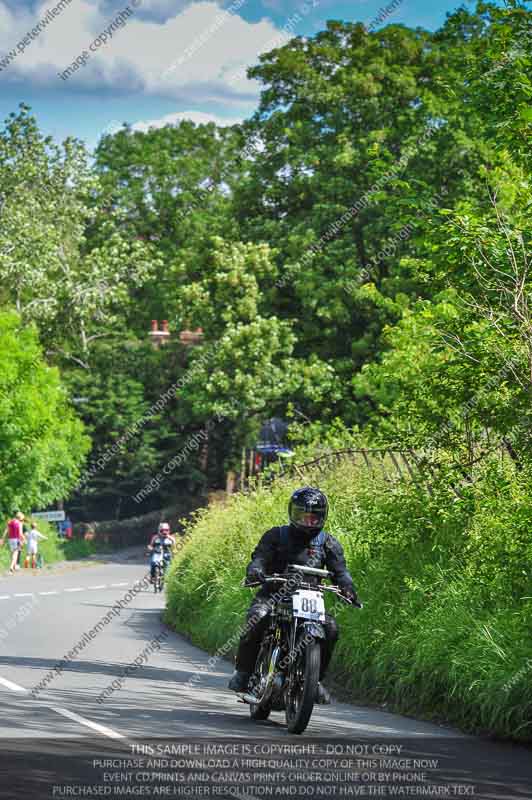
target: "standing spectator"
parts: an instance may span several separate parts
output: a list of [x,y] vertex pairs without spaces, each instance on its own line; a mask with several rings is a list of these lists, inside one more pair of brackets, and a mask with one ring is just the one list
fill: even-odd
[[27,568],[31,557],[31,565],[34,570],[36,567],[36,558],[38,550],[38,541],[47,539],[37,528],[35,523],[33,522],[30,530],[27,536],[27,553],[24,566]]
[[22,525],[25,516],[20,512],[15,512],[14,517],[10,520],[8,522],[2,538],[1,544],[3,547],[7,535],[12,555],[10,569],[10,573],[13,573],[18,566],[17,562],[19,551],[20,551],[25,540]]
[[69,540],[71,540],[73,536],[73,529],[72,522],[68,516],[68,514],[63,522],[63,529],[65,537]]

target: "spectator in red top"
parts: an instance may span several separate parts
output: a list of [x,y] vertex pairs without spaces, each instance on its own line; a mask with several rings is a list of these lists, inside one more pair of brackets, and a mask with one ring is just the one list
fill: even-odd
[[14,573],[17,563],[19,553],[25,541],[25,538],[22,525],[24,520],[24,515],[20,512],[16,512],[13,518],[9,520],[5,529],[1,544],[3,547],[7,535],[9,544],[12,555],[10,569],[10,573]]

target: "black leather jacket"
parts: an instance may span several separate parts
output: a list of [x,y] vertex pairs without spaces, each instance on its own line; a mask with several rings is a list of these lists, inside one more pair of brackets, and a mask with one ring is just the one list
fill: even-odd
[[[352,578],[346,565],[343,549],[339,541],[330,534],[326,534],[323,547],[313,547],[309,540],[291,525],[285,544],[282,539],[280,527],[271,528],[261,538],[253,553],[247,569],[248,577],[253,570],[258,569],[266,574],[283,573],[289,563],[328,569],[333,574],[332,581],[342,589],[346,589],[356,593]],[[270,584],[262,587],[260,594],[267,594],[276,591],[275,584]]]

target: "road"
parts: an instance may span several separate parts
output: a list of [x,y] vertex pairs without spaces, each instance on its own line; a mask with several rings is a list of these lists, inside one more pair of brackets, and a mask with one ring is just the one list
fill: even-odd
[[[47,764],[56,781],[62,769],[54,760],[58,753],[72,755],[74,744],[90,748],[92,752],[139,752],[139,742],[148,753],[151,741],[212,742],[266,743],[264,753],[270,744],[315,743],[318,748],[338,741],[337,754],[347,741],[366,742],[368,758],[376,742],[384,754],[405,753],[411,748],[446,759],[456,784],[475,789],[474,796],[497,799],[532,798],[532,753],[528,749],[467,737],[452,729],[377,710],[342,703],[316,708],[310,724],[302,738],[288,735],[282,714],[272,714],[271,720],[253,724],[246,707],[225,689],[232,665],[224,660],[208,670],[208,655],[168,629],[161,620],[164,598],[147,588],[135,595],[129,590],[146,576],[146,565],[135,550],[100,561],[63,565],[38,574],[21,572],[0,578],[0,672],[2,765],[9,780],[0,782],[0,797],[21,797],[22,786],[15,791],[15,779],[49,753]],[[57,664],[81,641],[76,657],[54,673]],[[91,639],[82,637],[104,618],[108,620]],[[142,661],[124,680],[124,669],[137,659]],[[68,796],[58,790],[41,796]],[[116,615],[111,619],[107,616],[115,608]]]

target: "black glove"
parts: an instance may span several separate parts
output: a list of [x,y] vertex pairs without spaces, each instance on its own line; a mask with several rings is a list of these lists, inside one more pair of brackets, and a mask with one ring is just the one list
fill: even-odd
[[257,567],[253,567],[247,570],[245,584],[259,583],[263,584],[265,581],[265,575],[262,569]]
[[341,591],[342,596],[350,603],[354,605],[360,604],[359,602],[357,594],[353,587],[344,587]]

